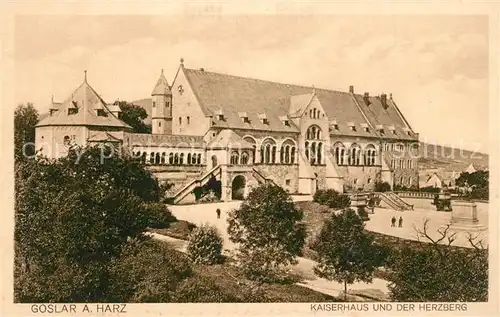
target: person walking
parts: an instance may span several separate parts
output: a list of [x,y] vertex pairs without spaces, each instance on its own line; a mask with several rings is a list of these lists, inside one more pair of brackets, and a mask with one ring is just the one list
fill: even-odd
[[393,216],[391,220],[391,227],[395,227],[396,220],[397,219]]
[[398,222],[398,227],[402,228],[401,227],[403,226],[403,219],[401,215]]
[[218,208],[216,211],[217,215],[217,219],[220,219],[221,210]]

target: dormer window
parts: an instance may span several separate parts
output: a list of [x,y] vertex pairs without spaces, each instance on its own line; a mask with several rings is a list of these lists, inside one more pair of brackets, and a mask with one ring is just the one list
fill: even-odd
[[356,131],[356,128],[354,123],[352,122],[348,122],[347,124],[351,131]]
[[215,114],[218,120],[223,121],[224,121],[224,115],[222,109],[220,109],[216,111]]
[[107,117],[107,114],[104,109],[97,109],[97,116],[100,116]]
[[153,109],[156,105],[156,103],[154,100],[152,103],[152,104]]
[[369,127],[367,123],[361,123],[361,126],[365,132],[370,132]]
[[245,112],[239,112],[238,114],[240,118],[241,118],[243,123],[250,123],[250,121],[248,117],[248,114]]
[[338,132],[339,128],[336,120],[335,119],[331,121],[330,122],[330,130],[337,130]]
[[178,86],[178,91],[180,95],[182,95],[184,91],[183,86],[181,85]]
[[78,108],[68,108],[68,115],[70,115],[77,114],[78,112]]
[[261,114],[258,115],[258,116],[262,123],[265,124],[269,124],[268,119],[265,113]]
[[280,116],[280,120],[282,121],[285,126],[290,126],[290,124],[289,120],[287,116]]

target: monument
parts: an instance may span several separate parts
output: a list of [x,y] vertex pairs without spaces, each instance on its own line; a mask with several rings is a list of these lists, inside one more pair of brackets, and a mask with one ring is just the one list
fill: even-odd
[[487,229],[485,225],[480,224],[477,215],[477,205],[472,201],[454,201],[450,202],[452,207],[451,224],[450,229],[457,231],[463,231],[472,232],[483,231]]

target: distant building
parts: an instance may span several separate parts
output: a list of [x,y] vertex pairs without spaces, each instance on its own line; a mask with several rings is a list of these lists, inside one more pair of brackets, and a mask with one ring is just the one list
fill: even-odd
[[200,69],[187,69],[182,60],[171,86],[162,72],[151,93],[152,98],[146,101],[151,111],[152,134],[132,133],[131,127],[121,121],[119,107],[105,103],[85,80],[66,101],[60,103],[52,102],[49,115],[38,124],[36,130],[36,144],[41,153],[49,157],[62,156],[70,144],[85,145],[91,143],[116,143],[145,162],[156,177],[175,183],[171,193],[177,202],[192,194],[194,187],[204,185],[213,176],[222,183],[222,201],[247,194],[250,188],[260,183],[271,181],[284,188],[291,193],[314,194],[317,189],[332,188],[339,191],[360,189],[371,190],[377,181],[385,181],[392,185],[410,186],[419,182],[416,154],[418,150],[418,133],[414,132],[390,95],[373,96],[368,93],[356,94],[352,85],[347,92],[278,83],[211,72]]
[[442,179],[441,178],[437,173],[432,173],[432,174],[428,176],[426,180],[422,183],[420,185],[421,188],[427,187],[442,188],[443,186],[444,185],[448,186],[448,184],[444,184]]

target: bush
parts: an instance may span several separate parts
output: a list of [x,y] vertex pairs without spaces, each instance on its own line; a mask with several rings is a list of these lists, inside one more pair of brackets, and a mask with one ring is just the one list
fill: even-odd
[[357,210],[357,212],[360,217],[363,221],[367,221],[370,220],[370,219],[366,210],[365,207],[358,207]]
[[391,190],[391,187],[389,183],[385,182],[377,182],[375,185],[375,192],[386,192]]
[[195,229],[190,233],[187,249],[187,251],[192,261],[196,263],[212,265],[221,262],[222,256],[223,241],[218,231],[214,226],[203,225]]
[[350,206],[350,200],[349,196],[345,194],[341,194],[336,191],[332,189],[328,189],[326,190],[319,190],[315,193],[313,198],[315,202],[324,205],[328,206],[329,208],[340,209],[346,208]]
[[168,209],[164,204],[158,203],[153,203],[151,204],[147,204],[146,207],[147,210],[150,215],[149,223],[148,227],[153,228],[166,228],[173,222],[177,220]]
[[238,302],[242,301],[231,294],[227,293],[217,285],[215,281],[208,277],[196,275],[184,281],[180,285],[175,295],[175,302],[184,303],[217,303]]

